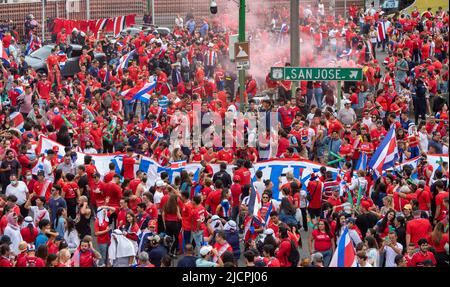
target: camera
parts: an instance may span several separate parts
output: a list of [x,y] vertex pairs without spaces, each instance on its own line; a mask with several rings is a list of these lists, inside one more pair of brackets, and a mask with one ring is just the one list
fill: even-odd
[[217,14],[218,10],[216,1],[215,0],[211,0],[210,6],[210,10],[211,14]]

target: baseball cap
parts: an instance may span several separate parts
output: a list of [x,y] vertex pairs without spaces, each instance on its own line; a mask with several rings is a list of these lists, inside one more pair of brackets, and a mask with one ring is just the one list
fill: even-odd
[[233,178],[233,181],[238,182],[240,182],[241,179],[239,175],[235,175]]
[[274,232],[274,230],[270,228],[269,228],[265,230],[264,233],[266,235],[272,235]]
[[156,243],[160,242],[160,238],[161,239],[159,235],[155,235],[151,237],[150,236],[150,241],[154,243]]
[[362,201],[361,206],[366,209],[368,210],[370,208],[371,204],[367,201]]
[[35,251],[35,247],[34,244],[28,244],[27,249],[28,252],[33,251]]
[[211,248],[213,247],[208,245],[206,246],[201,247],[200,252],[201,255],[204,256],[205,256],[211,252],[213,248]]
[[161,180],[157,180],[156,182],[156,186],[159,187],[160,187],[164,186],[164,182]]

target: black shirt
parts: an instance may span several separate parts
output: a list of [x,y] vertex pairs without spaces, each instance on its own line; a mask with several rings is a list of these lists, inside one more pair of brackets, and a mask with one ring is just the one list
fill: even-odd
[[87,175],[84,175],[80,177],[77,183],[78,186],[81,192],[82,189],[82,195],[89,197],[89,192],[87,191],[88,181]]
[[228,174],[228,172],[222,170],[213,175],[213,182],[216,182],[217,180],[221,180],[223,184],[224,187],[228,188],[230,187],[232,183],[230,174]]
[[11,170],[2,172],[1,175],[2,181],[7,182],[9,182],[9,178],[11,174],[18,174],[18,170],[19,170],[21,166],[19,162],[15,159],[14,159],[11,161],[10,161],[6,159],[3,161],[2,162],[0,168],[3,169],[10,167],[10,169]]
[[372,228],[377,224],[378,220],[378,219],[374,214],[370,213],[365,213],[357,216],[355,225],[360,229],[362,235],[365,236],[366,233],[369,228]]

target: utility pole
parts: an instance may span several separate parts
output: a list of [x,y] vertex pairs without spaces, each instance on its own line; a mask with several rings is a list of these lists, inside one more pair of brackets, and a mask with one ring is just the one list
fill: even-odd
[[[239,8],[239,29],[238,38],[239,42],[245,42],[246,38],[245,34],[246,26],[245,0],[238,0],[240,1]],[[245,84],[245,70],[243,69],[238,71],[239,84],[240,100],[240,112],[244,112],[247,105],[247,104],[244,98]]]
[[[299,65],[300,52],[299,35],[299,0],[290,0],[290,63],[292,67],[298,67]],[[293,80],[291,88],[291,93],[293,101],[297,100],[296,99],[296,89],[299,83]]]

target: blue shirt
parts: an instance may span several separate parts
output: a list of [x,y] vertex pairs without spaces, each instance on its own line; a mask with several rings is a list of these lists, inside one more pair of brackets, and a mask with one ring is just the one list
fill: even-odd
[[184,256],[183,258],[178,261],[177,267],[196,267],[196,260],[199,258],[192,256]]
[[48,204],[49,204],[50,215],[51,215],[50,219],[52,223],[54,222],[57,211],[60,207],[67,209],[67,205],[65,199],[61,197],[57,199],[51,198],[50,199]]
[[44,233],[40,232],[36,238],[35,241],[35,247],[37,251],[37,248],[41,245],[45,245],[48,240],[48,238]]

